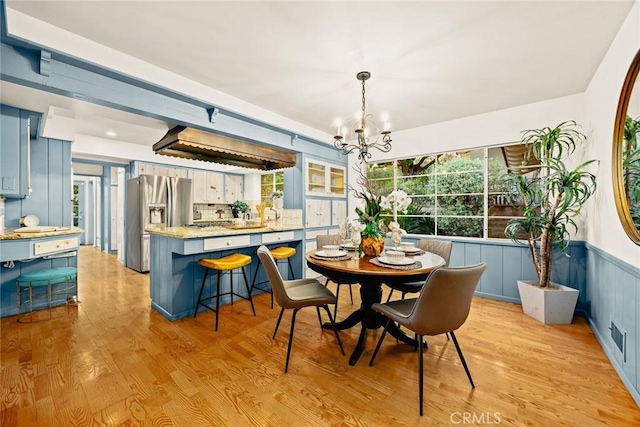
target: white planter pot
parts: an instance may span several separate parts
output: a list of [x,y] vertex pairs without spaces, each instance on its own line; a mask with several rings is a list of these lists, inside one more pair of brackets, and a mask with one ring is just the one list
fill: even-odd
[[544,289],[537,286],[537,282],[529,281],[517,281],[521,301],[524,313],[545,324],[568,324],[572,323],[573,316],[577,302],[579,291],[569,287],[552,283],[560,289]]

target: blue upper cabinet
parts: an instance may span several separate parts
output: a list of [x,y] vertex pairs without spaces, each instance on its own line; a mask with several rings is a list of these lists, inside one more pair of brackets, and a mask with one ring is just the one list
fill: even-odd
[[41,114],[4,105],[0,105],[0,195],[4,195],[9,198],[24,198],[29,196],[30,182],[30,160],[29,156],[31,141],[36,134],[39,121]]

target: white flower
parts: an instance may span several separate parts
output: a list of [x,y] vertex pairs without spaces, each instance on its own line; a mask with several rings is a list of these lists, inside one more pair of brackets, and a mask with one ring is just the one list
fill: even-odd
[[397,222],[393,221],[391,222],[390,222],[388,226],[389,230],[393,232],[401,230],[400,226]]
[[410,197],[406,197],[402,203],[398,206],[397,207],[397,211],[402,212],[406,211],[410,204],[411,204],[412,200]]
[[354,233],[360,233],[364,230],[365,226],[359,221],[358,220],[354,220],[351,224],[351,228]]
[[381,204],[381,208],[387,210],[394,210],[394,209],[398,212],[404,212],[408,207],[411,204],[412,200],[407,194],[404,190],[394,190],[387,196],[382,198]]
[[384,195],[381,199],[381,203],[380,204],[381,208],[387,210],[391,209],[391,202],[390,197],[384,197]]

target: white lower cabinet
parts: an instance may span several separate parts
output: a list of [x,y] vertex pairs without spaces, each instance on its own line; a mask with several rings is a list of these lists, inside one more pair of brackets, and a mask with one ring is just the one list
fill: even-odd
[[[305,242],[305,254],[312,250],[316,249],[317,248],[316,241],[314,240],[309,240]],[[320,276],[320,274],[316,272],[307,266],[305,270],[305,278],[316,278]]]
[[347,219],[347,204],[346,200],[331,200],[331,210],[332,214],[331,215],[332,219],[331,224],[333,226],[341,226]]
[[331,200],[321,199],[309,199],[306,201],[305,218],[305,226],[309,228],[318,227],[326,227],[331,226]]

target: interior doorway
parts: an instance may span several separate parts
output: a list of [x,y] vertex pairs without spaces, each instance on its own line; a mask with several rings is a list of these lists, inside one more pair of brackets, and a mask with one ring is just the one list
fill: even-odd
[[128,176],[128,166],[78,160],[73,161],[73,225],[85,230],[82,236],[82,244],[95,246],[106,252],[116,253],[119,261],[123,263],[126,257],[125,226],[125,220],[126,180]]
[[86,197],[85,190],[85,181],[75,180],[73,182],[73,210],[72,208],[73,213],[72,222],[73,226],[85,230],[85,232],[79,235],[79,243],[82,245],[87,244],[86,237],[85,208],[85,201]]

